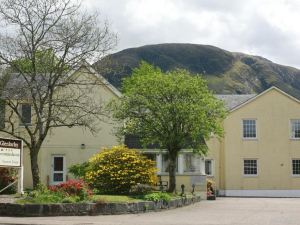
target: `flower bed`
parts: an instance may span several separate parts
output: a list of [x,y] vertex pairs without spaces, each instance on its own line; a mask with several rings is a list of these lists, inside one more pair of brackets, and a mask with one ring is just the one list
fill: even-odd
[[180,207],[190,205],[200,201],[200,196],[195,196],[191,197],[173,199],[168,202],[162,200],[154,202],[152,201],[147,201],[124,203],[105,203],[101,202],[97,203],[76,203],[54,204],[16,204],[6,203],[0,204],[0,216],[17,216],[21,217],[42,216],[73,216],[96,215],[106,215],[136,213],[140,213],[154,211],[158,211]]

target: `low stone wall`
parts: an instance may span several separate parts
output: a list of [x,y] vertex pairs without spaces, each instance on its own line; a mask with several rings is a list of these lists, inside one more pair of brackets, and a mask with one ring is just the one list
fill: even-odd
[[53,216],[73,216],[96,215],[114,215],[118,214],[139,213],[147,212],[152,211],[158,211],[180,207],[193,204],[200,201],[200,196],[191,197],[183,198],[172,200],[169,202],[157,201],[159,202],[149,202],[151,201],[128,203],[74,203],[52,204],[28,204],[20,205],[22,204],[4,203],[0,203],[0,216],[9,216],[30,217]]

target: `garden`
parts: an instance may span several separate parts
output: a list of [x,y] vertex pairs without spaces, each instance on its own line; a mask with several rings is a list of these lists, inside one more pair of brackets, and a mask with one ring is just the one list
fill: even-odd
[[[149,159],[139,151],[122,146],[116,146],[109,149],[104,149],[100,152],[90,158],[88,162],[74,165],[69,168],[69,173],[71,173],[75,179],[72,179],[54,186],[46,186],[41,184],[34,190],[27,190],[24,195],[15,202],[19,204],[42,204],[65,203],[108,203],[112,202],[117,203],[131,203],[147,201],[160,202],[168,203],[172,200],[183,198],[178,194],[158,191],[156,170],[155,163]],[[1,182],[2,186],[13,181],[14,177],[9,175],[8,169],[1,172],[6,173]],[[11,193],[14,191],[11,187],[6,193]],[[185,195],[184,197],[189,197]]]

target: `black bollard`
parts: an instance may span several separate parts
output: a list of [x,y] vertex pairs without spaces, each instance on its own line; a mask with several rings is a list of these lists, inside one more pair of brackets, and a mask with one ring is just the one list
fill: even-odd
[[193,184],[192,185],[192,194],[194,194],[195,190],[195,186],[197,185]]
[[185,195],[184,194],[185,185],[183,183],[181,186],[181,196]]

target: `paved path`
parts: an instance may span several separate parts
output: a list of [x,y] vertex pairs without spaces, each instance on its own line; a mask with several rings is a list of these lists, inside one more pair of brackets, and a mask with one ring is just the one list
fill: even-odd
[[203,201],[194,205],[182,208],[160,212],[130,215],[100,216],[68,217],[58,217],[26,218],[18,218],[0,217],[0,224],[37,224],[66,225],[70,224],[75,225],[91,225],[95,224],[104,225],[300,225],[300,199],[294,198],[220,198],[216,201]]

